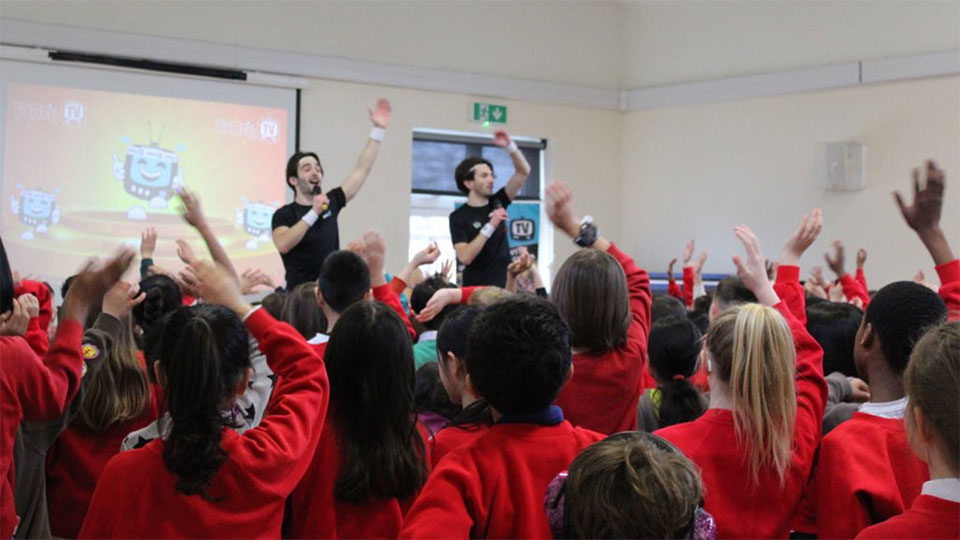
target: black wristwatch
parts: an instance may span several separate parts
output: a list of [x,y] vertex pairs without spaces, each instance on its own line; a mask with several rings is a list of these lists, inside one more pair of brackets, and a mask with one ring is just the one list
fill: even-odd
[[584,248],[592,246],[596,242],[598,235],[598,230],[594,223],[593,218],[588,215],[583,218],[580,225],[579,234],[574,240],[575,244]]

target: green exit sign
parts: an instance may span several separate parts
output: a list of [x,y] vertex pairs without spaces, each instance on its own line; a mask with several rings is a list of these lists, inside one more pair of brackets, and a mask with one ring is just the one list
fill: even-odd
[[473,105],[473,122],[488,124],[494,123],[499,124],[505,124],[507,121],[507,107],[503,105],[499,105],[475,102]]

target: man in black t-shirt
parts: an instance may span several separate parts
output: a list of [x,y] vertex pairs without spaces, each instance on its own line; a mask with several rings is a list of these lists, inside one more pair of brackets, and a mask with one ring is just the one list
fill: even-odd
[[493,285],[503,287],[506,281],[506,271],[510,258],[506,229],[507,214],[506,209],[518,193],[531,172],[528,162],[505,131],[496,131],[493,143],[508,151],[516,171],[503,188],[494,193],[493,188],[495,179],[492,163],[480,157],[471,157],[462,161],[455,170],[455,178],[458,189],[467,195],[467,202],[450,214],[450,232],[458,260],[465,266],[461,286]]
[[385,99],[379,99],[375,109],[370,111],[370,119],[373,125],[366,143],[354,169],[340,187],[335,188],[324,194],[320,188],[324,173],[317,154],[310,152],[296,152],[288,161],[286,169],[287,184],[294,192],[294,201],[278,209],[272,219],[273,241],[280,253],[285,268],[286,288],[290,290],[302,283],[317,280],[320,268],[327,255],[339,249],[339,236],[337,218],[341,210],[356,196],[370,172],[378,154],[391,114],[390,103]]

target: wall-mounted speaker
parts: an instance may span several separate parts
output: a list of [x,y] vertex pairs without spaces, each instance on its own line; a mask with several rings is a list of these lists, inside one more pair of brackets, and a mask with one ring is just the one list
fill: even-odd
[[866,145],[854,142],[826,142],[824,146],[825,163],[826,167],[826,189],[836,191],[854,191],[863,190],[866,186]]

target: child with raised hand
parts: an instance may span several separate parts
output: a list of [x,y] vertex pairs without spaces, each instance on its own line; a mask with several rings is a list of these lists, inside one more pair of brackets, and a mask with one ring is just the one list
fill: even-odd
[[601,434],[571,425],[559,407],[550,405],[571,374],[570,332],[556,308],[547,301],[527,296],[520,296],[487,306],[473,321],[467,339],[466,361],[468,389],[488,400],[495,423],[485,434],[449,452],[438,464],[405,519],[399,538],[546,538],[551,532],[542,508],[544,493],[553,477],[566,468],[583,448],[602,438]]
[[866,527],[902,513],[920,494],[922,485],[929,477],[928,466],[911,454],[903,420],[908,404],[903,378],[914,345],[928,328],[946,320],[950,303],[960,308],[960,261],[956,261],[939,226],[943,187],[943,172],[929,161],[926,186],[920,190],[918,172],[914,171],[915,203],[907,207],[897,193],[897,200],[906,221],[917,233],[931,252],[943,280],[942,297],[922,285],[905,281],[891,283],[879,290],[866,309],[855,338],[854,361],[860,377],[869,385],[870,397],[849,420],[842,423],[823,438],[816,467],[807,490],[815,526],[818,537],[852,538]]
[[713,540],[716,536],[716,527],[711,516],[702,509],[703,486],[697,467],[669,442],[655,435],[639,432],[621,432],[585,448],[571,464],[569,470],[558,475],[550,485],[544,504],[554,538],[632,538]]
[[547,212],[554,225],[573,239],[582,249],[566,260],[555,277],[550,297],[571,329],[572,337],[574,376],[560,393],[556,403],[573,424],[608,434],[637,428],[637,405],[644,389],[642,380],[645,368],[652,299],[648,274],[616,246],[599,234],[592,222],[583,221],[574,213],[571,190],[562,182],[554,182],[547,187]]
[[[176,309],[165,320],[158,361],[152,366],[166,394],[172,426],[167,435],[141,448],[122,453],[111,459],[101,475],[80,534],[81,538],[180,537],[279,537],[285,500],[305,471],[319,438],[330,392],[323,361],[293,328],[272,318],[265,310],[250,307],[244,300],[234,277],[211,262],[197,261],[190,265],[206,304]],[[271,408],[259,426],[240,435],[228,428],[232,420],[222,414],[222,407],[245,392],[251,372],[246,328],[254,335],[279,378]]]
[[[783,301],[768,278],[759,240],[747,226],[735,227],[736,235],[746,248],[746,261],[737,256],[732,257],[741,280],[759,300],[760,304],[747,303],[723,311],[710,325],[704,347],[711,389],[709,410],[697,420],[662,429],[654,433],[674,444],[701,469],[705,490],[704,509],[714,516],[719,538],[763,538],[786,537],[814,458],[827,391],[822,374],[822,351],[793,313],[803,310],[803,292],[798,282],[791,283]],[[781,265],[778,280],[786,280],[784,269]]]
[[957,412],[960,408],[960,322],[952,322],[934,328],[927,332],[914,348],[905,375],[905,385],[909,400],[905,417],[906,429],[910,446],[914,453],[929,466],[930,480],[923,484],[920,494],[906,512],[860,531],[856,538],[885,539],[960,538],[960,423],[957,419]]
[[290,497],[285,518],[284,536],[294,538],[396,538],[406,509],[427,478],[427,459],[424,438],[418,428],[414,396],[414,377],[412,348],[405,324],[395,309],[380,302],[356,302],[342,313],[331,334],[324,356],[330,380],[330,403],[320,442],[314,454],[302,460],[310,466]]
[[470,327],[483,309],[478,306],[464,306],[451,313],[445,320],[439,331],[437,341],[437,356],[440,379],[450,400],[461,406],[461,411],[448,424],[431,438],[431,454],[432,464],[435,468],[440,460],[452,450],[468,443],[488,431],[493,424],[493,420],[488,403],[477,396],[467,383],[466,353],[467,337]]
[[134,285],[119,281],[104,295],[101,313],[93,327],[110,337],[99,348],[93,344],[84,350],[88,370],[81,384],[81,394],[71,407],[68,418],[63,419],[70,425],[53,442],[47,454],[46,466],[47,503],[50,510],[50,535],[65,538],[75,538],[78,534],[101,472],[111,458],[119,452],[122,440],[130,431],[142,428],[157,419],[157,403],[149,383],[142,358],[138,355],[130,313],[131,309],[143,301],[145,295]]
[[78,391],[84,367],[84,361],[81,347],[84,331],[83,325],[91,309],[100,302],[105,292],[117,282],[130,265],[134,255],[132,251],[123,250],[103,264],[88,263],[75,278],[61,310],[57,334],[50,348],[41,360],[21,336],[26,332],[30,319],[20,300],[13,298],[13,280],[5,250],[0,240],[0,345],[0,413],[0,537],[12,538],[19,521],[15,508],[13,448],[18,426],[22,421],[39,422],[54,420],[61,416]]

